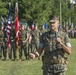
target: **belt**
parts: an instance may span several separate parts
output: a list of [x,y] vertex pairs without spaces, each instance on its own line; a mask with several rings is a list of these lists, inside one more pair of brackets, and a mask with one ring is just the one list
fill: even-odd
[[48,58],[45,57],[44,59],[44,63],[51,64],[61,64],[66,63],[66,60],[64,58],[60,58],[56,59]]

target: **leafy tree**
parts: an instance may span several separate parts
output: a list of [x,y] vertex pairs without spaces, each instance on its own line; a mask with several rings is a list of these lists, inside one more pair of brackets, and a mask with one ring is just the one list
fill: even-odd
[[7,12],[7,8],[4,8],[8,5],[4,2],[3,2],[0,0],[0,16],[1,16],[5,17]]
[[[45,0],[0,0],[0,8],[1,6],[0,11],[0,15],[4,16],[2,17],[7,17],[8,13],[8,3],[11,2],[11,14],[14,20],[15,7],[15,3],[18,2],[19,10],[18,14],[19,16],[19,20],[22,21],[26,22],[30,25],[34,22],[39,24],[39,26],[44,24],[44,22],[47,22],[48,24],[49,18],[50,13],[51,14],[55,15],[60,16],[60,3],[61,1],[62,16],[62,22],[67,21],[68,21],[69,17],[71,17],[73,22],[76,24],[76,19],[75,21],[76,12],[75,14],[76,10],[71,10],[73,9],[72,8],[70,4],[70,0],[47,0],[49,1]],[[73,8],[75,9],[75,7]]]
[[20,19],[29,23],[30,24],[32,24],[34,20],[35,23],[39,23],[39,25],[41,25],[45,22],[43,21],[47,21],[47,19],[50,13],[50,9],[51,1],[49,0],[48,1],[44,0],[21,0],[23,1],[19,1],[19,16],[21,13]]

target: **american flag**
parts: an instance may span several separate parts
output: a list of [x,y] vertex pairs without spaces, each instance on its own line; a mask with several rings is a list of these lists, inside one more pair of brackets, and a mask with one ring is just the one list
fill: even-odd
[[11,3],[9,3],[8,15],[8,19],[6,29],[5,27],[7,37],[7,41],[6,48],[10,45],[10,40],[9,39],[11,27],[11,16],[10,15]]
[[15,33],[16,37],[16,42],[18,42],[19,38],[19,27],[18,14],[18,3],[16,3],[15,8],[15,31],[16,35]]

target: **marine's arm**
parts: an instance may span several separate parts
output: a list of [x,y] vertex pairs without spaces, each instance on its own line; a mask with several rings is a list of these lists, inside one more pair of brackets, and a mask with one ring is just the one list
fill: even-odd
[[28,41],[30,37],[29,38],[29,33],[27,33],[27,39],[26,37],[25,41],[22,42],[26,43]]
[[62,43],[60,43],[63,49],[67,54],[71,54],[71,47],[68,47]]
[[55,39],[58,41],[56,42],[59,42],[63,49],[67,54],[71,54],[71,46],[69,42],[65,44],[67,44],[67,47],[66,45],[62,43],[60,38]]
[[39,45],[38,49],[33,53],[29,53],[31,54],[29,55],[31,59],[36,58],[34,57],[39,57],[42,53],[44,48],[43,37],[41,34]]
[[29,57],[32,59],[36,58],[34,57],[39,57],[42,53],[43,49],[41,48],[38,49],[38,50],[33,53],[30,53]]

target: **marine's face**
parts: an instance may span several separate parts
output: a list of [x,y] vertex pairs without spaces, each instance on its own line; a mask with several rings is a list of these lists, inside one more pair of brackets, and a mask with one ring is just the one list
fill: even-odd
[[24,26],[21,26],[21,30],[24,30]]
[[54,31],[58,29],[59,21],[55,21],[57,22],[50,22],[50,28],[53,32]]

